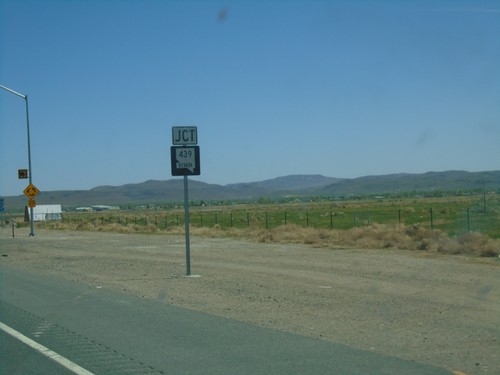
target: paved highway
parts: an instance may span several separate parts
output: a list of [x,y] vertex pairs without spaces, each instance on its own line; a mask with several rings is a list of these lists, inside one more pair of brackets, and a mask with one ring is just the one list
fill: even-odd
[[15,338],[1,330],[0,331],[0,374],[25,375],[37,375],[41,374],[62,375],[73,375],[74,373],[51,359],[23,343],[19,339]]
[[[382,375],[386,374],[451,375],[447,370],[355,349],[339,344],[288,333],[281,332],[185,309],[155,301],[143,299],[90,285],[85,285],[0,267],[0,322],[95,374],[219,374],[272,374],[281,375],[303,374]],[[3,346],[2,365],[11,374],[47,373],[64,374],[69,373],[57,365],[41,358],[23,345],[0,331]],[[42,370],[41,363],[45,366],[55,366],[56,370]],[[35,366],[32,372],[26,371],[26,366]],[[25,361],[27,355],[36,359]],[[21,360],[24,364],[14,371]]]

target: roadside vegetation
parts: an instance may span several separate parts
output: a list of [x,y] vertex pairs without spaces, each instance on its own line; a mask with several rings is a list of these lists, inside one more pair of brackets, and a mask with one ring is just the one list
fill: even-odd
[[[194,205],[190,209],[192,235],[215,237],[237,237],[260,242],[289,243],[300,243],[329,248],[354,247],[368,249],[400,249],[451,254],[462,254],[484,257],[500,257],[500,201],[494,193],[488,197],[479,195],[471,196],[428,198],[360,199],[345,201],[320,201],[275,203]],[[62,221],[37,223],[40,228],[129,233],[183,234],[184,228],[184,212],[181,206],[168,209],[119,210],[96,212],[66,212]]]
[[[194,227],[189,230],[192,235],[211,237],[226,237],[239,238],[266,243],[298,243],[327,248],[337,248],[350,247],[365,249],[396,249],[435,252],[445,254],[459,254],[486,257],[495,257],[500,256],[500,239],[494,239],[481,233],[473,232],[458,236],[451,237],[442,231],[436,229],[432,230],[417,224],[408,226],[404,225],[392,225],[375,223],[369,226],[354,228],[345,230],[308,228],[298,226],[294,224],[283,225],[269,229],[261,228],[232,228],[222,229],[219,224],[212,227]],[[78,230],[125,233],[174,234],[180,235],[184,233],[184,229],[181,225],[160,230],[155,224],[140,225],[136,224],[95,223],[87,221],[79,223],[57,222],[45,223],[41,227],[59,230]]]

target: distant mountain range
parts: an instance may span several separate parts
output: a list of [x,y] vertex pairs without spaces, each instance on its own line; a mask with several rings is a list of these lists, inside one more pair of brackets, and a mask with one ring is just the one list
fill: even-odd
[[[315,196],[334,197],[358,195],[404,193],[404,192],[467,191],[485,188],[495,191],[500,188],[500,171],[471,172],[461,171],[447,171],[443,172],[430,172],[422,174],[394,174],[347,179],[327,177],[320,175],[291,175],[258,182],[222,185],[210,184],[193,180],[189,180],[189,200],[219,201],[226,200],[254,201],[263,198],[275,198],[289,196]],[[183,200],[183,180],[179,178],[165,181],[151,180],[141,183],[118,186],[101,186],[88,190],[42,192],[36,197],[37,204],[61,204],[65,207],[87,206],[94,205],[155,204]],[[26,203],[26,197],[21,195],[14,197],[5,197],[5,210],[22,209]]]

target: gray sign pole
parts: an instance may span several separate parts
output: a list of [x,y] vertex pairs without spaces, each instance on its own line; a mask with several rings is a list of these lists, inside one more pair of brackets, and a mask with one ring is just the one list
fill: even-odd
[[[28,97],[26,94],[25,96],[26,112],[27,130],[28,154],[29,182],[30,186],[32,183],[32,173],[31,158],[30,137],[29,121],[28,108]],[[30,207],[30,230],[31,228],[30,236],[34,236],[35,234],[34,223],[34,211],[33,207]]]
[[184,199],[185,221],[185,232],[186,254],[186,272],[187,276],[191,276],[190,261],[190,241],[189,228],[190,220],[189,209],[188,186],[188,176],[184,174]]
[[[28,96],[19,93],[7,87],[0,85],[0,89],[1,88],[11,93],[24,99],[25,100],[26,114],[27,136],[28,149],[29,179],[29,184],[32,185],[32,172],[31,159],[30,136],[29,120],[28,103]],[[34,218],[33,207],[30,207],[30,225],[31,229],[30,236],[35,236],[34,223]]]

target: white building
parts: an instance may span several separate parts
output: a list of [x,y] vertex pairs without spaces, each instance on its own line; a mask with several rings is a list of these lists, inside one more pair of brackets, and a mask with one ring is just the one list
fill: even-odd
[[[38,205],[33,208],[34,221],[62,220],[62,209],[60,203],[55,205]],[[31,221],[31,215],[30,217],[31,210],[26,205],[25,210],[25,221]]]

